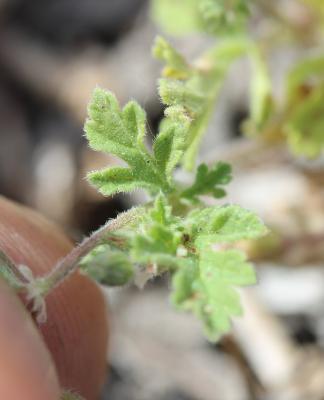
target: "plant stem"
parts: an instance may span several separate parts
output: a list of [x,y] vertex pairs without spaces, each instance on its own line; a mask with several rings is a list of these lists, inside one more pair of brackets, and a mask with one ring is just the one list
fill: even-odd
[[116,231],[129,224],[135,221],[135,219],[143,213],[143,206],[130,209],[129,211],[120,214],[114,219],[108,221],[105,225],[101,227],[86,238],[65,257],[59,261],[50,273],[40,278],[45,288],[43,295],[47,295],[49,292],[60,284],[71,274],[76,271],[82,258],[84,257],[92,250],[104,240],[107,239],[107,235],[111,232]]
[[8,282],[12,287],[17,289],[21,287],[25,282],[26,284],[26,279],[17,266],[4,252],[0,250],[0,276]]

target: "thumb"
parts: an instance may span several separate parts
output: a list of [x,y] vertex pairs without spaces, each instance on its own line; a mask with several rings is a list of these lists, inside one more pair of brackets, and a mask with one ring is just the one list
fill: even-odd
[[0,280],[0,352],[1,356],[0,361],[0,398],[14,400],[58,400],[60,391],[57,375],[49,353],[44,344],[39,333],[16,296],[4,282]]
[[[97,400],[105,375],[107,335],[106,307],[101,293],[96,284],[78,273],[75,273],[47,297],[47,322],[39,328],[55,365],[59,382],[62,387],[74,390],[82,395],[88,400]],[[8,201],[0,197],[0,249],[5,253],[17,264],[24,264],[31,268],[35,275],[41,275],[49,271],[57,261],[71,250],[72,246],[68,239],[60,232],[56,226],[50,223],[36,213]],[[6,398],[15,399],[11,396],[2,397],[0,392],[0,398]],[[18,399],[26,399],[26,393]],[[43,396],[41,400],[52,398]],[[3,323],[0,318],[0,330]],[[50,371],[50,363],[46,364]],[[0,372],[2,361],[0,358]],[[33,400],[37,397],[29,397]],[[52,387],[56,388],[54,382]]]

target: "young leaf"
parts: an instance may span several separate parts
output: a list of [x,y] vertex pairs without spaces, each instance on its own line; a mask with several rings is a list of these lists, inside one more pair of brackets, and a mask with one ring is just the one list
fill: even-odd
[[178,219],[172,215],[172,209],[170,205],[168,203],[165,197],[161,193],[156,197],[153,208],[151,210],[148,214],[148,218],[146,219],[145,223],[152,221],[154,222],[165,226],[170,225],[176,224],[178,221]]
[[177,249],[180,243],[180,235],[167,228],[157,224],[154,224],[146,230],[145,234],[137,234],[132,243],[132,258],[137,262],[147,264],[157,264],[157,265],[169,268],[174,267],[178,263],[176,256]]
[[197,201],[199,195],[211,195],[216,198],[220,198],[225,196],[226,194],[225,190],[221,186],[228,184],[232,180],[231,170],[231,166],[225,163],[219,162],[210,169],[209,170],[207,164],[202,164],[198,167],[193,185],[188,188],[181,193],[182,197],[189,199],[193,201]]
[[134,273],[132,264],[126,254],[121,251],[111,249],[111,247],[107,245],[98,245],[93,251],[83,258],[80,264],[80,268],[84,273],[100,283],[110,286],[122,286],[129,282],[133,277]]
[[256,284],[256,279],[255,272],[250,264],[246,262],[244,254],[236,250],[232,250],[217,252],[210,249],[205,249],[201,254],[200,258],[195,260],[181,268],[174,274],[172,282],[173,286],[173,290],[172,301],[179,309],[190,310],[195,314],[203,321],[206,334],[211,341],[216,340],[230,329],[230,318],[242,314],[239,296],[234,289],[235,287]]
[[155,201],[153,209],[147,214],[138,230],[139,232],[134,235],[131,245],[132,250],[131,251],[132,257],[136,262],[149,264],[152,263],[167,267],[172,267],[178,264],[178,260],[176,259],[178,246],[180,245],[182,234],[180,230],[179,219],[171,214],[171,208],[164,197],[160,194]]

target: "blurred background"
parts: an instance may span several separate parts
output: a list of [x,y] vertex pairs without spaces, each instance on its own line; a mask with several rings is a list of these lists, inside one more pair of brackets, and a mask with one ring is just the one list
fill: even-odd
[[[234,180],[230,187],[228,201],[238,203],[257,212],[275,232],[265,247],[249,245],[246,250],[256,263],[260,282],[258,286],[242,294],[246,311],[244,317],[233,322],[233,332],[214,345],[207,342],[197,321],[191,316],[174,312],[168,304],[168,278],[150,283],[144,291],[133,288],[106,290],[112,309],[112,334],[109,358],[107,362],[107,383],[101,400],[324,400],[324,248],[323,244],[324,234],[324,164],[322,159],[312,162],[291,156],[285,146],[268,144],[242,137],[239,128],[248,113],[247,99],[250,70],[248,63],[244,59],[233,66],[223,88],[199,158],[207,162],[218,160],[230,161],[234,168]],[[86,172],[117,162],[106,155],[92,152],[87,146],[83,133],[87,105],[93,88],[97,85],[114,91],[121,103],[135,97],[148,113],[150,132],[154,132],[163,113],[156,89],[161,65],[151,57],[151,47],[158,30],[150,18],[149,1],[143,0],[0,0],[0,194],[36,209],[62,226],[75,242],[118,213],[141,201],[141,194],[103,198],[84,179]],[[294,45],[290,42],[281,45],[270,55],[271,72],[279,98],[284,73],[306,51],[307,43]],[[305,35],[305,14],[298,1],[279,0],[273,2]],[[196,57],[211,39],[193,35],[171,41],[180,51],[190,57]],[[252,30],[258,32],[276,29],[266,15],[267,1],[252,23]]]

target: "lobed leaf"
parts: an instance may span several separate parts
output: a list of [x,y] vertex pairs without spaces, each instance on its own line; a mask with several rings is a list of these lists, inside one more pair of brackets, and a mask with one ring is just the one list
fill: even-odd
[[124,168],[120,167],[91,172],[88,176],[89,180],[105,195],[110,195],[120,192],[126,192],[144,188],[150,192],[157,192],[161,190],[167,192],[171,190],[173,184],[172,173],[182,156],[185,148],[186,138],[190,121],[182,107],[169,107],[166,117],[167,123],[166,128],[162,130],[156,138],[152,155],[144,145],[146,117],[144,111],[136,102],[130,102],[121,110],[115,96],[111,93],[97,88],[94,93],[88,109],[89,117],[85,125],[85,133],[91,147],[96,150],[110,153],[118,157],[129,165]]
[[203,322],[206,334],[210,340],[214,341],[230,329],[230,321],[231,317],[241,315],[242,311],[239,296],[234,288],[238,286],[252,285],[256,283],[256,275],[251,265],[246,262],[244,254],[236,250],[232,250],[217,252],[210,249],[205,249],[201,254],[199,258],[194,259],[175,273],[172,282],[173,288],[172,301],[179,309],[190,310],[200,318]]
[[228,184],[232,180],[231,170],[231,166],[225,163],[219,162],[210,169],[209,170],[207,164],[202,164],[198,167],[193,185],[183,191],[181,194],[182,197],[189,199],[193,201],[197,201],[199,195],[211,195],[216,198],[220,198],[225,196],[226,194],[225,190],[221,186]]

